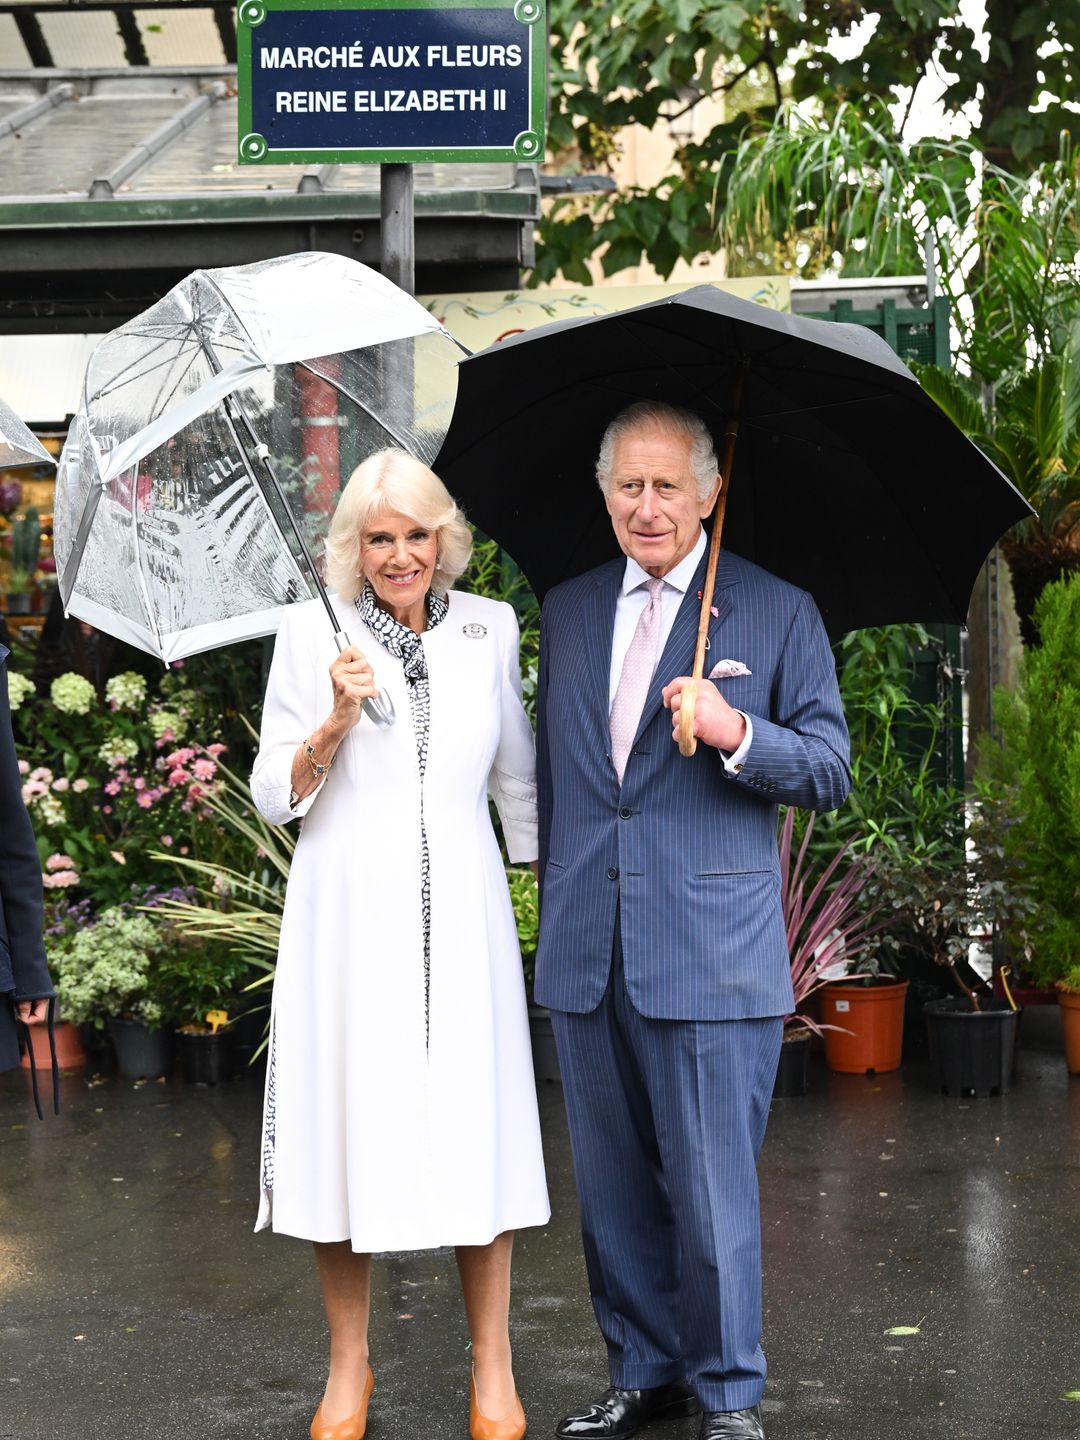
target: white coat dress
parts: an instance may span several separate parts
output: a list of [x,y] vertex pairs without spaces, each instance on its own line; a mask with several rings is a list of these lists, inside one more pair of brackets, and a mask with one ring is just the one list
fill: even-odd
[[[365,716],[341,743],[332,769],[318,790],[290,809],[291,769],[296,749],[332,711],[329,669],[336,652],[328,616],[317,600],[289,608],[277,635],[251,789],[257,809],[274,824],[304,816],[287,888],[273,996],[258,1228],[323,1242],[348,1241],[360,1253],[486,1244],[501,1232],[545,1223],[549,1217],[520,955],[503,868],[488,809],[488,790],[495,800],[511,860],[527,863],[537,854],[534,750],[531,730],[521,702],[517,620],[510,605],[451,590],[446,618],[422,637],[431,690],[429,748],[423,785],[403,667],[362,624],[356,608],[334,599],[341,627],[370,660],[379,689],[395,704],[396,724],[380,728]],[[430,860],[430,974],[426,1005],[421,880],[421,804]]]

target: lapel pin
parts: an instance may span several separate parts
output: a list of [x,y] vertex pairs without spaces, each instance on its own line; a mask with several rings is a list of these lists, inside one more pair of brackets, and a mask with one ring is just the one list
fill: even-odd
[[475,623],[469,623],[462,626],[462,633],[469,638],[481,638],[485,637],[487,633],[487,629],[483,624]]

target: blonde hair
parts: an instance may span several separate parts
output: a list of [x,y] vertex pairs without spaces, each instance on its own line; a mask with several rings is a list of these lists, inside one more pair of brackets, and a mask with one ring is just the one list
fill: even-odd
[[388,448],[372,454],[356,468],[342,492],[326,540],[326,574],[330,587],[346,602],[354,601],[365,583],[360,560],[360,535],[379,516],[393,511],[403,515],[436,534],[437,556],[431,589],[443,596],[468,566],[473,538],[461,511],[441,480],[425,465],[402,449]]

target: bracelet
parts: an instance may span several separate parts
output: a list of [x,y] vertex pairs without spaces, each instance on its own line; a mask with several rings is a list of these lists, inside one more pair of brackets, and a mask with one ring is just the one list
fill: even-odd
[[315,777],[320,779],[327,774],[332,767],[336,757],[332,756],[329,762],[324,765],[317,761],[314,750],[309,741],[305,741],[303,747],[310,766]]

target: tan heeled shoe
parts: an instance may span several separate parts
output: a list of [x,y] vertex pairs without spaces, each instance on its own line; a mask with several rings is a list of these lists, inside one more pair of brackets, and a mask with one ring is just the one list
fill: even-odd
[[374,1375],[369,1365],[359,1407],[355,1414],[347,1419],[331,1423],[323,1420],[321,1402],[310,1425],[311,1440],[363,1440],[366,1431],[368,1406],[374,1387]]
[[474,1376],[470,1375],[470,1409],[469,1434],[472,1440],[522,1440],[527,1428],[527,1422],[519,1396],[515,1392],[514,1403],[510,1413],[506,1418],[498,1420],[490,1419],[479,1410]]

